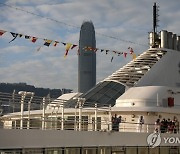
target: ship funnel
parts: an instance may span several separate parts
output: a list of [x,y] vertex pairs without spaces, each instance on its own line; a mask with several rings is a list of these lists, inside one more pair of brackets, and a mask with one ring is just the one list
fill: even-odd
[[[165,30],[162,30],[160,33],[160,40],[161,44],[160,42],[160,47],[163,48],[175,50],[180,51],[180,36],[177,36],[177,34],[173,34],[172,32],[169,32]],[[151,40],[151,37],[150,38]],[[151,44],[151,41],[150,42]]]

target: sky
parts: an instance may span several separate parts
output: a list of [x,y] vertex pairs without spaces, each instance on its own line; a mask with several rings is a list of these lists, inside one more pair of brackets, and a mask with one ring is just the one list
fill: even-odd
[[[149,48],[148,32],[152,32],[152,8],[154,1],[150,0],[0,0],[0,30],[8,31],[0,37],[0,82],[14,83],[23,82],[38,87],[58,89],[65,88],[73,89],[75,93],[78,88],[78,62],[77,49],[71,50],[66,58],[64,58],[65,48],[62,44],[58,44],[55,48],[52,44],[48,47],[43,45],[44,43],[44,39],[56,40],[60,42],[67,42],[78,45],[80,28],[84,21],[92,21],[94,25],[96,34],[96,48],[112,50],[122,52],[129,52],[128,47],[132,47],[137,56]],[[179,10],[180,0],[156,0],[158,6],[159,4],[159,24],[158,31],[163,30],[167,30],[180,35],[179,26],[180,28],[180,8]],[[132,58],[129,54],[127,57],[114,55],[113,61],[111,62],[112,53],[106,54],[103,52],[97,51],[97,82],[102,80],[132,60]],[[27,39],[17,37],[15,40],[9,43],[13,38],[9,32],[11,32],[38,37],[39,39],[34,43]],[[36,50],[41,47],[40,51]]]

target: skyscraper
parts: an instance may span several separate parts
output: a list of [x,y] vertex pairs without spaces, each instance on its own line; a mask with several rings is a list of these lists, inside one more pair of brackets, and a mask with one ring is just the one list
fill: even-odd
[[96,43],[94,26],[92,22],[90,21],[85,21],[87,22],[83,22],[82,26],[81,26],[79,43],[79,47],[78,66],[78,91],[82,93],[84,93],[91,89],[91,88],[95,86],[96,82],[96,54],[94,51],[90,50],[86,50],[83,48],[87,47],[96,48]]

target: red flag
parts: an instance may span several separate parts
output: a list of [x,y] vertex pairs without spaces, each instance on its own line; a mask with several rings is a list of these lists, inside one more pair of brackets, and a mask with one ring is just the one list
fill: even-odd
[[1,36],[7,31],[2,30],[0,30],[0,36]]
[[134,51],[133,50],[130,46],[128,49],[130,49],[130,54],[133,54]]
[[54,42],[54,46],[58,46],[56,45],[60,42],[56,41]]
[[36,42],[38,38],[34,37],[30,38],[33,40],[31,40],[34,44]]
[[126,59],[127,54],[128,53],[124,52],[124,56]]

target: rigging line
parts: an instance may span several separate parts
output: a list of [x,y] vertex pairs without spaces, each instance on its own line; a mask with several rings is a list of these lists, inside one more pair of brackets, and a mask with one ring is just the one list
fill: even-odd
[[104,34],[103,34],[96,32],[96,34],[106,37],[118,40],[124,42],[138,45],[142,46],[149,47],[148,45],[137,43],[130,41],[118,38],[114,37],[115,36],[111,36]]
[[[78,29],[80,29],[80,27],[78,26],[73,25],[69,24],[66,23],[52,18],[46,17],[42,15],[38,14],[28,11],[24,10],[25,9],[18,8],[14,6],[3,3],[0,2],[1,5],[5,5],[6,6],[14,9],[17,10],[28,13],[29,14],[39,17],[49,20],[53,21],[54,22],[58,23],[71,27]],[[148,47],[147,45],[142,44],[131,41],[126,40],[122,39],[112,36],[111,36],[104,34],[96,32],[96,34],[109,38],[117,40],[124,42],[138,45]]]
[[14,9],[17,10],[28,13],[29,14],[43,18],[47,19],[48,20],[54,21],[55,22],[60,23],[67,26],[80,29],[80,27],[68,24],[64,22],[60,21],[57,20],[52,18],[46,17],[42,15],[38,14],[28,11],[25,10],[20,8],[14,7],[14,6],[3,3],[0,2],[0,4],[1,4]]

